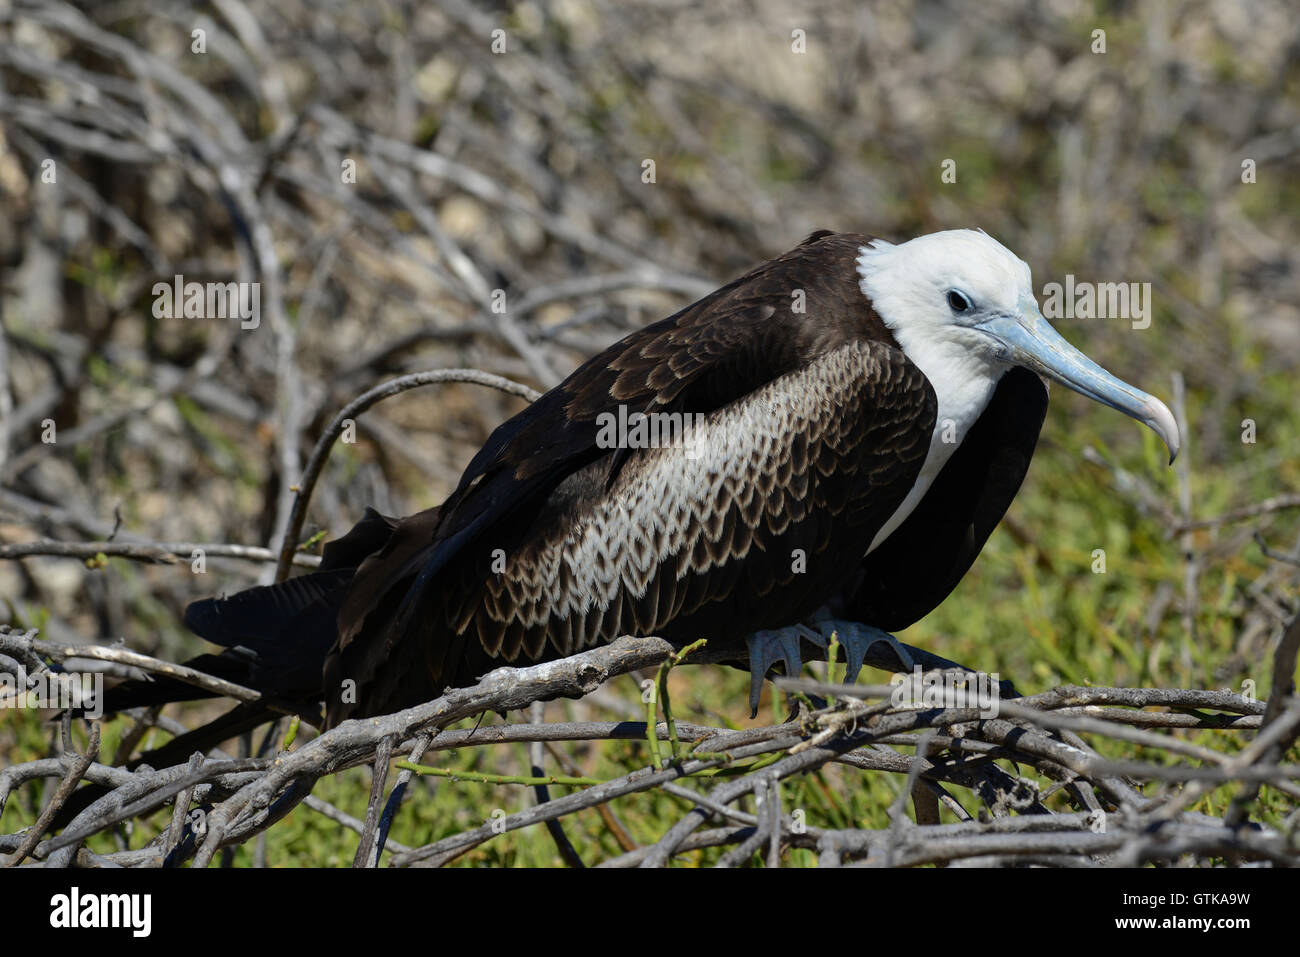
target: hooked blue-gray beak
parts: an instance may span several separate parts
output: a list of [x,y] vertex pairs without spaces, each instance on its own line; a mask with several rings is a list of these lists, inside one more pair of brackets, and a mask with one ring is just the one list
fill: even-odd
[[1166,405],[1158,399],[1114,377],[1066,341],[1043,317],[1036,302],[1027,297],[1021,300],[1018,315],[997,316],[977,326],[992,337],[999,346],[999,357],[1043,375],[1081,394],[1115,409],[1147,425],[1164,441],[1173,462],[1180,448],[1180,437],[1176,420]]

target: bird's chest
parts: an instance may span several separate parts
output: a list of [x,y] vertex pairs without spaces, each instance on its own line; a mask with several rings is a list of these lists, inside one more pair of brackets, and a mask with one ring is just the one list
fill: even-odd
[[922,500],[932,484],[986,408],[1003,370],[989,370],[981,364],[969,369],[960,361],[937,363],[931,360],[932,372],[920,364],[935,391],[937,402],[936,418],[927,454],[913,486],[901,504],[875,535],[866,552],[870,553],[901,525]]

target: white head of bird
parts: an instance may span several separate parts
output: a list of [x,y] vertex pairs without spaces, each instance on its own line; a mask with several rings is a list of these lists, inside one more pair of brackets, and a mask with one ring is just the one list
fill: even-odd
[[928,234],[897,245],[877,239],[861,249],[858,264],[861,288],[906,355],[929,379],[939,401],[939,421],[954,421],[960,434],[977,418],[1009,365],[1022,366],[1149,425],[1166,444],[1172,462],[1181,444],[1175,417],[1160,400],[1116,378],[1067,342],[1043,317],[1034,296],[1030,268],[1024,261],[983,231],[960,229]]

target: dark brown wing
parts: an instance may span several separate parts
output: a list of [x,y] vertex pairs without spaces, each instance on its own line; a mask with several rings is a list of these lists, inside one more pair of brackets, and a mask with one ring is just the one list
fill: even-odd
[[1046,411],[1049,390],[1040,378],[1030,371],[1014,366],[1002,377],[989,404],[910,516],[863,562],[861,585],[846,606],[847,617],[890,631],[902,630],[926,615],[944,600],[966,573],[1019,490],[1030,463]]
[[[821,235],[682,311],[613,345],[492,434],[442,509],[436,528],[397,532],[404,545],[387,548],[362,568],[340,615],[340,646],[330,676],[355,681],[356,701],[330,701],[332,721],[354,712],[377,713],[427,698],[448,683],[467,680],[493,661],[539,660],[631,632],[673,635],[726,620],[733,632],[752,620],[778,626],[837,581],[852,535],[858,551],[910,487],[934,425],[933,391],[901,353],[857,287],[854,261],[867,236]],[[763,446],[726,446],[745,459],[710,478],[665,454],[603,448],[597,442],[599,415],[625,411],[706,415],[719,442],[762,439]],[[673,521],[630,522],[625,511],[650,488],[663,488],[677,466]],[[797,546],[816,554],[817,572],[792,580]],[[586,593],[594,567],[623,584]]]

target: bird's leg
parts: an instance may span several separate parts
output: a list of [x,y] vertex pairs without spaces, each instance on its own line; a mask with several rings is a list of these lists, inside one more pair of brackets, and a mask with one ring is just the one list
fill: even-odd
[[796,677],[803,667],[798,642],[803,638],[821,649],[827,649],[833,635],[845,651],[847,666],[844,684],[855,683],[869,648],[878,642],[886,643],[892,648],[899,661],[901,672],[911,672],[914,662],[906,647],[892,635],[872,626],[833,617],[828,609],[821,609],[808,623],[755,632],[747,638],[751,679],[750,699],[751,717],[757,714],[762,681],[773,664],[779,661],[784,663],[786,677]]
[[833,634],[845,651],[847,668],[843,683],[850,684],[855,682],[864,662],[868,650],[878,642],[883,642],[892,648],[900,663],[902,672],[910,672],[914,665],[913,659],[904,645],[891,634],[869,625],[831,617],[814,618],[810,629],[819,634],[817,639],[809,638],[821,647],[826,648]]
[[769,669],[778,661],[784,662],[786,677],[797,677],[803,667],[799,647],[799,638],[804,638],[821,647],[826,647],[822,635],[805,625],[799,624],[778,629],[756,631],[745,640],[749,650],[749,664],[751,676],[750,702],[752,718],[757,715],[762,682]]

